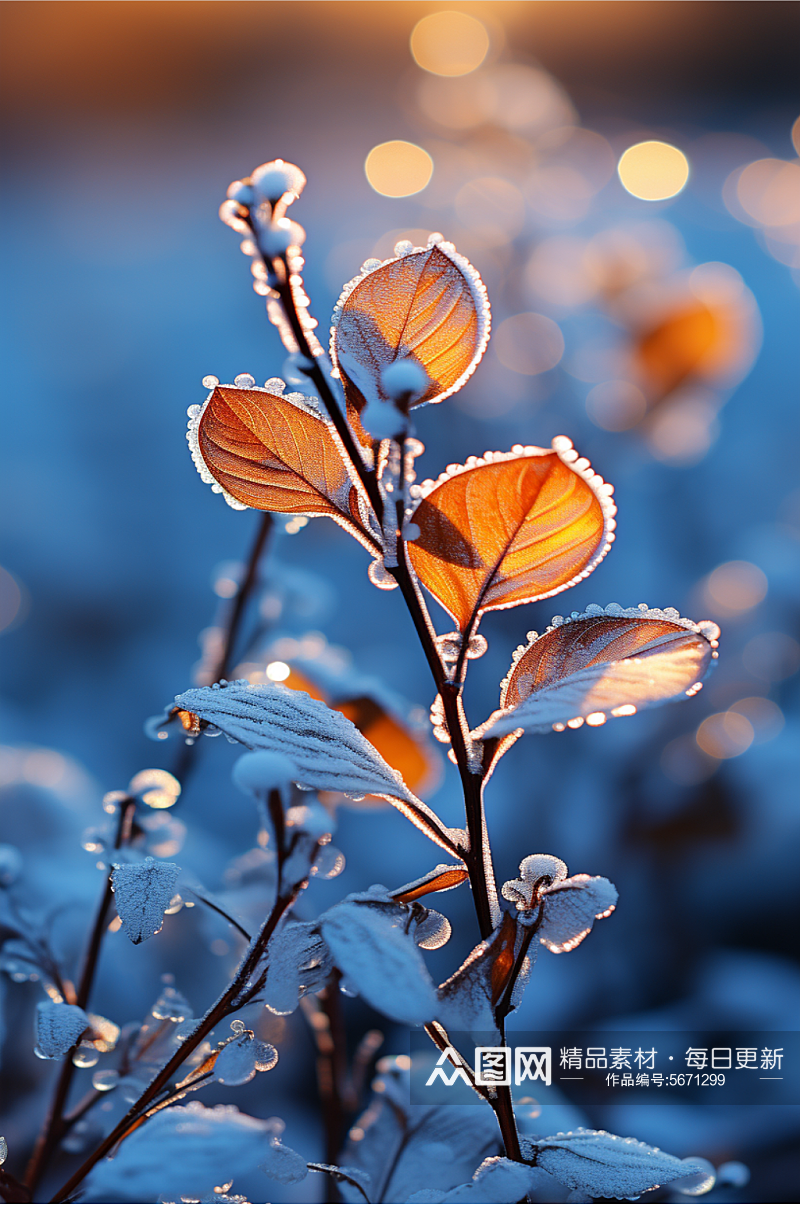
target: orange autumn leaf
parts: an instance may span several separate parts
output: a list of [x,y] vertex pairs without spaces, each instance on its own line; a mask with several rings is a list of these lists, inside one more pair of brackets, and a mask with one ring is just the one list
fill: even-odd
[[570,441],[560,436],[549,449],[519,447],[508,453],[497,453],[451,468],[436,483],[427,483],[412,519],[421,534],[407,546],[411,564],[420,581],[454,618],[463,633],[473,629],[481,612],[517,605],[556,594],[589,574],[606,553],[613,538],[615,508],[611,500],[611,490],[572,449]]
[[411,903],[429,894],[449,890],[464,883],[468,878],[468,872],[466,866],[440,864],[431,872],[419,879],[391,893],[393,898],[398,903]]
[[486,736],[499,737],[518,731],[543,731],[550,727],[580,726],[588,717],[589,724],[602,724],[608,716],[632,715],[639,709],[696,693],[717,654],[719,628],[708,621],[698,624],[680,618],[673,609],[661,611],[640,607],[627,610],[612,605],[607,611],[593,606],[586,614],[559,623],[540,636],[531,632],[529,643],[517,651],[513,666],[501,690],[501,707],[473,734],[478,740]]
[[314,410],[313,406],[299,394],[285,395],[265,389],[217,385],[201,410],[191,418],[188,438],[197,467],[204,479],[215,483],[232,505],[282,513],[328,515],[368,546],[371,542],[359,517],[357,494],[329,422]]
[[685,380],[700,371],[705,360],[720,341],[724,333],[719,318],[708,306],[698,301],[670,314],[639,337],[634,354],[654,392],[659,399],[671,393]]
[[414,400],[414,405],[440,401],[458,389],[474,370],[485,349],[489,333],[489,306],[484,286],[474,268],[447,243],[434,244],[421,251],[398,244],[399,257],[369,268],[346,287],[332,317],[331,356],[340,371],[348,403],[360,411],[369,397],[385,398],[381,382],[381,372],[397,360],[410,360],[424,370],[430,384]]

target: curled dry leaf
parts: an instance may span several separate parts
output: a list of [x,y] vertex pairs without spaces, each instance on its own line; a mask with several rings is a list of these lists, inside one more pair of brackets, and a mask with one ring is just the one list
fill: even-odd
[[423,496],[412,517],[421,534],[407,547],[417,577],[466,632],[473,630],[482,611],[505,608],[554,595],[587,576],[607,553],[613,537],[615,507],[611,499],[612,488],[592,471],[588,461],[579,458],[568,438],[558,437],[550,449],[517,446],[509,453],[488,453],[481,459],[471,458],[464,466],[452,466],[438,480],[419,487]]
[[467,866],[440,864],[425,875],[391,893],[393,899],[399,903],[410,903],[432,893],[449,890],[465,882],[468,878]]
[[474,267],[438,236],[432,236],[429,246],[423,250],[401,242],[396,248],[397,257],[383,262],[367,261],[359,276],[345,286],[334,313],[331,337],[331,356],[341,375],[348,403],[359,412],[370,399],[386,400],[381,373],[396,361],[409,360],[423,370],[429,384],[411,399],[413,405],[437,402],[458,390],[473,372],[487,345],[490,321],[487,293]]
[[203,407],[191,407],[188,440],[195,463],[203,479],[215,487],[235,509],[248,507],[273,512],[309,515],[328,515],[368,547],[374,547],[359,514],[358,497],[332,426],[309,399],[298,393],[283,394],[283,382],[275,380],[269,388],[243,388],[233,385],[215,385]]
[[251,749],[263,749],[284,754],[296,765],[299,783],[314,789],[360,795],[373,794],[387,799],[435,842],[450,853],[458,853],[454,840],[439,819],[407,786],[398,772],[388,765],[373,746],[345,716],[306,694],[275,685],[252,685],[245,680],[192,689],[176,697],[172,714],[186,712],[204,721]]
[[645,605],[627,610],[612,603],[608,608],[590,607],[585,613],[566,620],[559,619],[541,636],[531,632],[529,643],[518,650],[511,671],[502,686],[501,707],[472,735],[477,738],[498,737],[517,731],[545,731],[549,728],[579,727],[586,719],[591,725],[602,724],[608,716],[632,715],[639,709],[697,693],[704,677],[717,655],[719,627],[707,621],[698,624],[681,618],[674,609],[649,609]]

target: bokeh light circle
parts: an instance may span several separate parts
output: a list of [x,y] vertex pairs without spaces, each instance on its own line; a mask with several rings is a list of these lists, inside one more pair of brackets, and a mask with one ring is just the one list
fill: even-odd
[[639,199],[655,201],[668,199],[678,194],[686,185],[689,175],[689,163],[685,155],[675,146],[656,140],[648,140],[629,147],[620,158],[617,168],[620,180],[627,191]]
[[365,162],[365,172],[369,183],[376,192],[389,197],[405,197],[421,191],[430,182],[434,165],[431,157],[421,146],[402,140],[391,140],[375,146],[369,153]]
[[473,71],[482,64],[490,48],[489,35],[484,25],[477,19],[463,12],[444,11],[427,15],[415,25],[410,38],[411,52],[418,66],[435,75],[454,77],[465,75]]

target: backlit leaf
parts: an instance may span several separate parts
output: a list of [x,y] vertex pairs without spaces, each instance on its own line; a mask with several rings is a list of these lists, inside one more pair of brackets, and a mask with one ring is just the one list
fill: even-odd
[[696,693],[716,654],[719,630],[714,623],[683,620],[672,608],[662,611],[642,607],[625,610],[613,604],[609,608],[591,607],[585,614],[558,622],[541,636],[531,632],[528,644],[517,651],[514,665],[501,690],[501,707],[472,735],[500,737],[517,730],[542,731],[554,726],[561,731],[565,726],[578,727],[587,719],[590,725],[602,724],[608,716],[630,715],[643,708]]
[[363,541],[367,539],[358,511],[358,498],[330,423],[301,394],[283,394],[278,386],[274,389],[216,385],[203,407],[193,408],[187,437],[198,472],[237,509],[248,507],[267,511],[294,514],[328,515]]
[[487,293],[475,269],[448,243],[438,241],[421,250],[406,244],[397,244],[398,256],[385,262],[368,261],[361,275],[346,285],[333,316],[331,355],[341,374],[348,400],[359,412],[369,399],[386,399],[380,374],[396,361],[409,360],[423,369],[430,384],[411,401],[415,405],[437,402],[459,389],[478,364],[488,340],[490,320]]
[[587,576],[607,552],[613,537],[615,507],[611,499],[611,489],[572,448],[570,441],[560,436],[550,449],[518,446],[509,453],[495,453],[451,468],[436,481],[421,486],[422,498],[412,517],[421,533],[408,547],[411,563],[421,582],[455,619],[462,631],[469,631],[482,611],[505,608],[554,595]]
[[686,379],[698,371],[720,337],[720,325],[713,312],[704,304],[696,302],[671,313],[640,337],[634,353],[653,391],[659,398],[668,395]]
[[426,875],[392,892],[392,898],[399,903],[410,903],[429,894],[449,890],[460,885],[468,879],[468,872],[465,865],[454,865],[440,864]]
[[283,754],[294,763],[301,783],[316,790],[337,791],[348,794],[373,794],[387,799],[433,840],[450,853],[457,852],[454,841],[436,816],[407,786],[398,772],[388,765],[377,751],[345,716],[304,693],[275,685],[251,685],[246,679],[220,686],[194,688],[176,697],[174,711],[189,711],[250,749],[262,749]]

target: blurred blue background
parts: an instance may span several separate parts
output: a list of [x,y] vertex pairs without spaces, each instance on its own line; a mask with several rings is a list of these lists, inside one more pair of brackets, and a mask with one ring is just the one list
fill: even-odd
[[[147,741],[142,722],[193,682],[199,634],[216,622],[215,586],[245,554],[259,516],[232,511],[198,479],[184,444],[185,408],[203,400],[202,376],[279,376],[285,357],[231,234],[215,217],[229,182],[276,155],[300,164],[310,181],[294,215],[307,229],[305,281],[322,331],[341,287],[370,255],[390,256],[395,240],[441,230],[477,266],[490,290],[495,336],[482,365],[459,396],[419,414],[423,477],[471,454],[568,435],[617,491],[618,541],[592,577],[562,598],[487,618],[488,653],[471,667],[467,706],[475,724],[495,709],[497,685],[526,632],[592,602],[669,606],[723,626],[719,667],[697,699],[595,729],[520,741],[488,788],[487,809],[501,882],[529,852],[557,853],[573,871],[607,875],[620,889],[619,909],[570,957],[542,956],[515,1024],[526,1029],[622,1018],[633,1026],[796,1028],[800,988],[796,957],[798,573],[797,392],[798,247],[797,156],[790,134],[800,109],[789,66],[798,10],[775,3],[478,3],[453,6],[483,23],[490,49],[476,70],[451,79],[417,65],[408,36],[435,4],[15,3],[3,5],[6,168],[3,190],[5,440],[3,450],[3,739],[0,838],[26,855],[19,896],[36,911],[57,905],[59,942],[74,954],[101,878],[80,834],[104,819],[99,799],[145,766],[170,766],[174,751]],[[269,598],[289,579],[294,595],[273,608],[270,637],[300,639],[380,679],[424,714],[433,692],[399,598],[370,586],[363,550],[322,518],[272,541]],[[752,1186],[722,1200],[794,1200],[791,1109],[617,1109],[588,1120],[683,1155],[742,1159],[754,1168]],[[183,911],[143,950],[109,939],[92,1007],[122,1023],[146,1012],[166,971],[201,1012],[235,957],[226,928]],[[187,830],[178,861],[220,890],[226,864],[255,844],[255,815],[228,779],[235,751],[219,743],[198,749],[202,764],[174,813]],[[378,880],[394,887],[433,865],[427,843],[392,810],[341,809],[336,842],[348,860],[341,878],[311,885],[305,915]],[[282,1113],[290,1145],[319,1156],[311,1048],[296,1017],[267,1031],[288,1056],[269,1080],[220,1096],[262,1116]],[[643,201],[623,189],[614,166],[625,148],[651,138],[680,147],[691,165],[688,185],[671,200]],[[670,387],[648,368],[646,337],[699,302],[713,312],[715,339]],[[386,197],[370,186],[363,165],[370,148],[396,138],[424,147],[435,164],[430,185],[412,196]],[[19,1148],[34,1135],[49,1070],[13,1039],[4,1045],[5,1072],[16,1084],[14,1115],[3,1124]],[[453,892],[442,900],[456,936],[429,960],[444,979],[476,940],[469,898]],[[26,1032],[37,986],[4,983],[9,1033]],[[449,768],[431,801],[448,823],[461,823],[457,777]],[[379,1020],[357,1001],[347,1012],[354,1037]],[[383,1024],[395,1053],[406,1039]]]

